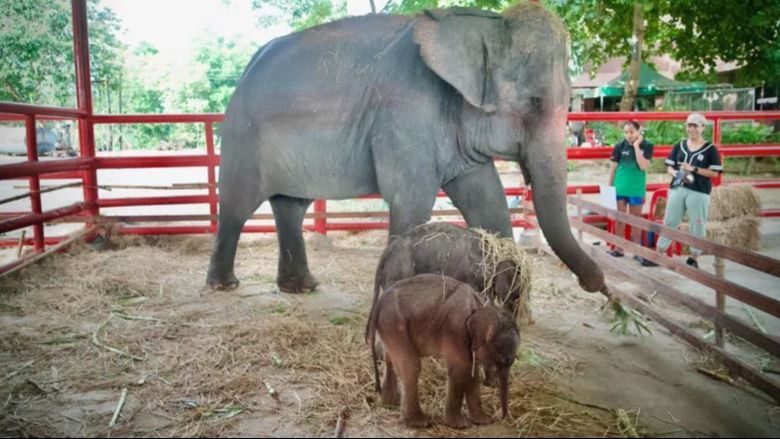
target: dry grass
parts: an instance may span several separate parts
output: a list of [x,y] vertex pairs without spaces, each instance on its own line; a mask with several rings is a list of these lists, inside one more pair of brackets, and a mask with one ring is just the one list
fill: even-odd
[[[176,436],[223,437],[247,432],[245,423],[253,419],[277,419],[266,431],[249,431],[250,435],[271,434],[271,429],[294,429],[298,434],[331,435],[339,415],[348,414],[347,435],[410,436],[418,433],[400,427],[398,410],[377,405],[369,352],[362,339],[365,308],[347,318],[334,319],[304,308],[309,298],[269,294],[262,301],[209,292],[202,285],[211,242],[202,238],[120,239],[116,251],[96,252],[83,247],[35,265],[16,276],[0,280],[1,319],[6,330],[0,340],[0,393],[6,415],[0,421],[0,431],[13,436]],[[561,376],[575,373],[574,361],[567,353],[541,341],[525,339],[512,375],[510,416],[495,426],[499,435],[542,436],[620,436],[618,413],[576,402],[554,383]],[[378,258],[384,238],[383,234],[368,239],[355,235],[342,236],[350,245],[330,251],[326,244],[312,253],[323,252],[320,277],[332,271],[334,278],[323,277],[339,289],[356,291],[360,282],[369,287],[374,264],[359,247],[369,246]],[[446,375],[442,364],[431,360],[424,365],[422,402],[425,409],[436,417],[443,412]],[[241,278],[264,284],[275,270],[274,240],[244,242],[240,251],[262,265]],[[108,424],[123,387],[130,392],[117,426],[109,431]],[[477,429],[458,431],[439,426],[425,431],[423,435],[474,435]],[[500,403],[494,389],[483,390],[487,411],[497,414]],[[84,403],[97,392],[103,399],[99,405]],[[137,361],[116,351],[141,359]]]
[[707,239],[714,241],[727,246],[747,250],[758,250],[761,242],[760,223],[760,218],[751,216],[742,216],[720,221],[709,222],[706,226],[706,231]]
[[[528,325],[532,320],[532,313],[530,303],[530,295],[532,283],[532,269],[525,251],[510,238],[501,238],[496,235],[481,229],[474,229],[480,239],[480,246],[483,257],[479,267],[484,281],[483,293],[487,292],[492,286],[498,273],[500,263],[510,261],[515,268],[509,291],[519,290],[519,298],[514,314],[519,326]],[[508,298],[492,297],[497,306],[502,307]]]
[[737,217],[748,216],[756,217],[760,215],[761,207],[761,201],[752,185],[736,184],[734,185],[724,185],[713,188],[710,199],[709,218],[710,221],[723,221]]

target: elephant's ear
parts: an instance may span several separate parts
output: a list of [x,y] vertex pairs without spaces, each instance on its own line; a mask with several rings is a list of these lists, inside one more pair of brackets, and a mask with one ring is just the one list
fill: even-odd
[[469,335],[472,351],[476,351],[486,346],[493,337],[496,331],[496,325],[497,321],[495,313],[490,307],[483,307],[474,312],[466,321],[467,331]]
[[497,62],[495,58],[501,35],[500,29],[504,24],[502,16],[477,10],[461,8],[427,11],[419,19],[415,26],[415,40],[420,46],[421,57],[429,68],[463,95],[468,103],[489,113],[495,111],[496,90],[492,77],[492,67]]

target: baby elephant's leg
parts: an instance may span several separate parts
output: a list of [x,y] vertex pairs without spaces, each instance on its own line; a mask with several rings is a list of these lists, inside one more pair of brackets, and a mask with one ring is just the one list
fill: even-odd
[[432,423],[429,417],[424,414],[419,404],[419,396],[418,381],[421,368],[421,363],[419,355],[405,331],[398,331],[394,336],[384,340],[386,353],[391,359],[392,366],[400,380],[402,391],[401,399],[403,420],[408,427],[417,428],[429,427]]
[[397,376],[394,369],[392,360],[385,350],[384,360],[385,358],[385,373],[381,388],[381,392],[382,402],[387,405],[396,406],[400,404],[401,397],[398,388]]
[[480,387],[478,379],[469,377],[470,379],[466,382],[465,389],[466,400],[469,414],[468,417],[472,422],[479,425],[483,425],[493,423],[493,418],[485,413],[482,407],[480,392]]
[[471,424],[463,415],[461,411],[465,390],[467,386],[467,382],[471,379],[470,365],[459,362],[448,361],[448,385],[444,417],[444,424],[453,428],[468,428]]

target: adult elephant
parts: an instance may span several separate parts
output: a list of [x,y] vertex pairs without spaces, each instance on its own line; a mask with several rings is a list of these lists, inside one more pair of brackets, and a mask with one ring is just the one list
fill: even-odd
[[277,228],[280,253],[277,283],[284,292],[312,291],[318,284],[309,271],[302,231],[303,216],[313,199],[348,199],[379,192],[390,206],[390,236],[398,235],[429,220],[439,187],[443,188],[470,226],[484,228],[507,237],[512,236],[506,198],[492,159],[497,157],[519,161],[527,183],[532,184],[539,224],[553,250],[578,277],[584,290],[606,292],[602,270],[579,248],[570,231],[566,208],[566,161],[563,141],[570,89],[567,73],[566,33],[559,20],[538,5],[532,3],[515,6],[502,15],[462,8],[429,11],[415,16],[372,15],[341,20],[273,40],[258,51],[248,65],[228,106],[222,129],[223,138],[219,182],[220,207],[218,231],[206,282],[221,290],[239,285],[233,269],[237,244],[243,224],[264,201],[270,200]]

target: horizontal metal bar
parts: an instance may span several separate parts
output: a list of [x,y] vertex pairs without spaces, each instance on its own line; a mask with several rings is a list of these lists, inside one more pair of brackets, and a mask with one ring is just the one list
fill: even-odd
[[4,233],[10,231],[15,230],[33,225],[40,224],[59,218],[83,212],[89,208],[87,203],[80,202],[63,207],[43,212],[39,214],[31,214],[20,217],[8,219],[0,221],[0,233]]
[[[780,144],[764,144],[762,145],[718,145],[717,148],[721,156],[736,157],[761,156],[780,156]],[[567,160],[581,160],[610,159],[614,147],[609,147],[581,148],[566,148]],[[667,158],[673,146],[668,145],[655,145],[653,152],[653,158]]]
[[92,116],[91,121],[96,124],[137,124],[160,123],[203,123],[207,122],[216,123],[222,122],[224,118],[224,114],[218,113],[202,113],[198,114],[135,114],[113,115],[96,115]]
[[123,157],[95,157],[95,165],[97,169],[113,169],[136,168],[186,167],[191,167],[208,166],[210,162],[215,166],[219,166],[219,156],[211,157],[204,155],[179,155],[175,156],[145,156]]
[[209,199],[207,195],[188,195],[186,196],[145,197],[108,199],[102,198],[97,200],[97,206],[102,208],[137,206],[184,204],[197,204],[208,203]]
[[87,112],[79,109],[71,108],[47,106],[33,105],[29,104],[0,101],[0,113],[41,116],[56,116],[66,118],[82,118],[87,116]]
[[38,162],[27,161],[18,163],[0,165],[0,180],[14,179],[21,177],[27,177],[49,173],[67,171],[81,171],[91,169],[95,162],[93,158],[76,158],[72,159],[44,161]]
[[[630,120],[645,121],[685,121],[691,112],[568,112],[568,121],[626,121]],[[711,121],[720,120],[775,120],[780,119],[780,112],[776,111],[748,111],[744,112],[730,111],[721,111],[717,112],[701,112],[705,117]]]
[[[0,248],[4,248],[15,247],[19,246],[19,239],[0,239]],[[63,241],[64,237],[44,237],[44,243],[46,246],[55,245]],[[34,238],[25,238],[22,245],[28,246],[34,244]]]

